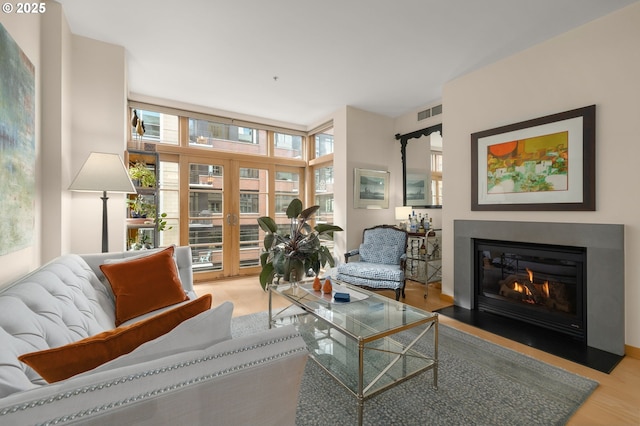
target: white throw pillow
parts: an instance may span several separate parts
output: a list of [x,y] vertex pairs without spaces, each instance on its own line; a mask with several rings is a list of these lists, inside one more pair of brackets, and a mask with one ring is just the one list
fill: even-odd
[[83,374],[84,375],[140,363],[164,357],[178,353],[196,350],[201,350],[231,338],[231,321],[234,304],[227,301],[220,305],[183,322],[166,334],[143,344],[132,351]]

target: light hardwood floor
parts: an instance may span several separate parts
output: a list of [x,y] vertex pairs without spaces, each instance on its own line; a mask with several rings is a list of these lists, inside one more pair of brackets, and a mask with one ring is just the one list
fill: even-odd
[[[441,323],[454,327],[503,346],[580,375],[597,381],[600,385],[569,421],[567,425],[605,425],[609,426],[624,425],[640,425],[640,359],[626,356],[611,374],[606,374],[492,334],[441,315],[440,319]],[[196,284],[196,292],[200,295],[208,293],[212,294],[214,306],[227,300],[234,302],[234,317],[267,310],[268,306],[268,295],[262,290],[256,276],[233,279]],[[404,302],[428,311],[437,310],[450,304],[440,299],[440,290],[433,285],[429,285],[428,298],[424,299],[425,285],[408,281]],[[274,307],[283,307],[287,304],[282,298],[276,297],[273,303]],[[393,292],[382,292],[392,298]]]

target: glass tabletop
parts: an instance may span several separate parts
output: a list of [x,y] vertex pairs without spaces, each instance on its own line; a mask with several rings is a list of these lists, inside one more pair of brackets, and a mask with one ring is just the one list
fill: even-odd
[[[324,319],[333,326],[340,329],[357,340],[366,342],[375,340],[436,319],[437,314],[425,311],[363,289],[332,279],[333,290],[331,295],[312,290],[312,282],[302,283],[298,285],[286,284],[275,285],[271,287],[271,291],[284,297],[307,312],[313,312],[314,316]],[[343,302],[335,301],[333,295],[337,292],[350,294],[350,302]]]

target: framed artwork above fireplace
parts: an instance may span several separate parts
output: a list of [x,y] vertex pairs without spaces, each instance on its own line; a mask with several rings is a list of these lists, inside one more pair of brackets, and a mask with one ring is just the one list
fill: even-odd
[[486,210],[595,211],[595,105],[580,108],[471,134],[471,149],[472,189],[471,206],[473,211]]

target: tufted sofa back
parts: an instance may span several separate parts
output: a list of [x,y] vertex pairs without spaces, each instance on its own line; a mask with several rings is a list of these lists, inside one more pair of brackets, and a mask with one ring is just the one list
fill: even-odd
[[79,255],[69,254],[56,259],[8,286],[0,290],[0,399],[13,391],[26,390],[46,383],[35,371],[18,361],[17,357],[22,354],[64,345],[104,331],[114,328],[115,318],[114,298],[110,288],[101,282],[88,264]]

